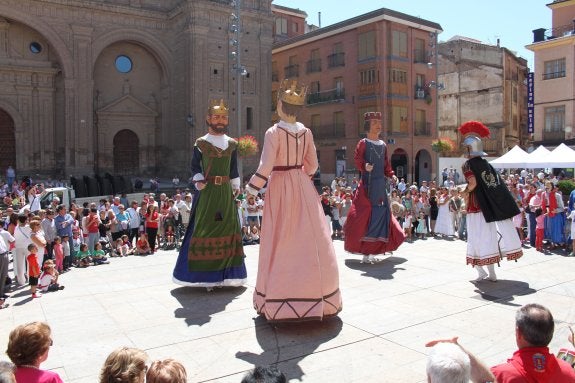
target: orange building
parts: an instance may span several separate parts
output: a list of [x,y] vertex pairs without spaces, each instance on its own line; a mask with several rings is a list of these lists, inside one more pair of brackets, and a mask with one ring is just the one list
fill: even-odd
[[[392,165],[397,175],[409,181],[433,180],[437,172],[436,157],[431,150],[431,142],[437,135],[436,118],[437,114],[436,63],[437,36],[442,30],[440,24],[383,8],[344,21],[281,41],[275,40],[272,52],[272,102],[276,100],[276,92],[281,80],[285,78],[295,79],[309,85],[307,106],[299,120],[313,131],[319,156],[322,182],[329,182],[335,176],[345,175],[349,177],[357,174],[353,160],[354,150],[358,140],[365,136],[363,129],[363,113],[370,111],[381,111],[384,116],[382,137],[387,143]],[[282,11],[276,7],[274,14],[277,23]]]

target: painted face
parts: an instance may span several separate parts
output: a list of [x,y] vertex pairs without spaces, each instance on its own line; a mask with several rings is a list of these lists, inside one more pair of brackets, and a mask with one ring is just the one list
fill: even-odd
[[208,124],[212,134],[218,135],[222,135],[226,133],[227,129],[229,123],[227,115],[216,115],[212,114],[207,116],[206,120]]
[[373,119],[375,120],[370,120],[370,127],[369,131],[370,135],[378,135],[380,134],[382,129],[382,125],[381,120]]

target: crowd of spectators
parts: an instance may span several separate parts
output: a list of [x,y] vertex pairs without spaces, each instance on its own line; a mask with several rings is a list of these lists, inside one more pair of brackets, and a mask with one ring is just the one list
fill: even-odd
[[[517,349],[507,361],[489,368],[475,355],[461,346],[458,341],[458,337],[430,341],[425,346],[433,348],[428,356],[426,371],[429,383],[479,383],[496,382],[503,383],[526,382],[542,382],[565,383],[575,381],[575,363],[573,351],[555,356],[548,347],[553,337],[555,325],[551,312],[544,306],[537,304],[528,304],[518,309],[515,322],[515,336]],[[54,345],[49,324],[42,322],[33,322],[18,326],[10,332],[6,353],[12,362],[0,361],[0,383],[18,383],[41,382],[59,383],[63,381],[56,372],[41,369],[41,364],[47,360],[50,348]],[[151,362],[146,352],[137,348],[121,347],[112,351],[105,360],[100,371],[99,383],[187,383],[187,373],[183,364],[173,359],[156,360]],[[286,376],[275,366],[256,366],[242,377],[241,383],[286,383]],[[567,340],[575,347],[573,335]]]

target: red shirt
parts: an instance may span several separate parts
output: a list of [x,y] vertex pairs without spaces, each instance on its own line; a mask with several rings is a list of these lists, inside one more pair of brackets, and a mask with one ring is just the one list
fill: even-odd
[[150,217],[149,213],[148,215],[147,213],[146,216],[145,226],[149,228],[158,228],[159,226],[159,222],[157,221],[159,216],[159,215],[155,210]]
[[27,256],[28,266],[28,272],[30,277],[38,277],[40,274],[40,269],[38,263],[36,254],[32,253],[31,253]]
[[566,362],[555,357],[555,355],[549,353],[548,347],[530,347],[517,350],[507,362],[490,368],[496,378],[498,383],[537,383],[541,382],[558,383],[570,383],[575,382],[575,370]]

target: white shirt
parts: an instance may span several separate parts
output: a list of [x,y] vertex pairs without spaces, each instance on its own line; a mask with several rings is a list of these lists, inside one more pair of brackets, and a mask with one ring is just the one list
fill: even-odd
[[9,244],[15,241],[14,237],[7,231],[0,228],[0,236],[2,239],[2,241],[0,241],[0,254],[4,253],[9,251]]

